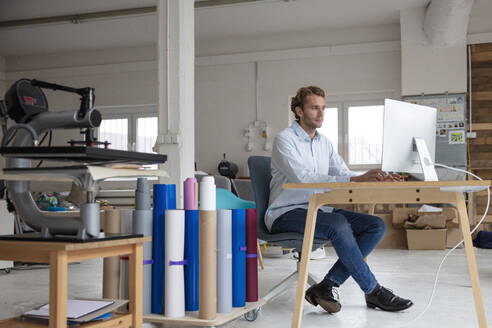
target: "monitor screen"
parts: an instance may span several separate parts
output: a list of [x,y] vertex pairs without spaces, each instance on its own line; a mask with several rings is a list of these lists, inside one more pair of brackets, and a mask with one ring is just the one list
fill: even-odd
[[382,169],[386,171],[416,173],[424,173],[414,140],[415,137],[425,142],[430,160],[426,160],[427,165],[434,163],[435,157],[436,131],[436,110],[435,108],[388,99],[385,100],[384,114],[382,160]]

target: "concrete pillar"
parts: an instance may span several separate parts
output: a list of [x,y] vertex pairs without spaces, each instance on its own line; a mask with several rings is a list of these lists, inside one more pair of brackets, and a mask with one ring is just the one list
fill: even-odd
[[159,153],[168,155],[168,160],[162,167],[169,173],[170,177],[161,179],[159,183],[175,183],[177,187],[177,207],[182,209],[182,186],[184,179],[194,176],[194,159],[195,155],[194,136],[194,68],[195,64],[194,41],[194,0],[158,0],[158,87],[159,103],[158,110],[159,122],[158,126],[159,132],[154,150]]

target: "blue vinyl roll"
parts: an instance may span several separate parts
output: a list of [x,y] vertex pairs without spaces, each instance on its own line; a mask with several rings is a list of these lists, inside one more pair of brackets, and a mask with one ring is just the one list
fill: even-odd
[[233,209],[232,212],[232,287],[233,292],[232,295],[232,307],[244,307],[246,302],[246,245],[245,222],[245,209]]
[[153,189],[153,229],[152,250],[152,254],[154,262],[152,266],[152,288],[151,309],[152,313],[159,314],[164,314],[164,306],[163,302],[164,298],[164,244],[165,222],[165,209],[176,209],[176,186],[173,184],[154,184]]
[[185,238],[184,259],[187,260],[187,265],[184,266],[185,292],[185,311],[197,311],[199,308],[199,210],[185,210]]

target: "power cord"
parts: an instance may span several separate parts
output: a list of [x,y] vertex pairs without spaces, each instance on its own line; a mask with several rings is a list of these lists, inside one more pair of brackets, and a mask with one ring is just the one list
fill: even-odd
[[[443,264],[447,257],[458,247],[465,241],[461,239],[461,241],[448,251],[443,258],[437,270],[434,283],[433,289],[430,297],[426,307],[416,318],[400,327],[405,327],[417,321],[427,312],[431,305],[436,291],[440,272]],[[479,180],[484,180],[476,175],[468,171],[460,169],[447,166],[443,164],[435,163],[434,162],[434,166],[442,167],[447,169],[459,172],[468,174],[474,177]],[[482,217],[478,223],[471,232],[472,235],[478,228],[481,224],[485,218],[488,212],[490,204],[490,187],[487,187],[488,199],[485,211]]]
[[38,136],[36,132],[33,127],[27,124],[19,123],[17,123],[8,128],[2,139],[1,143],[2,147],[6,147],[13,139],[18,129],[22,128],[25,129],[31,134],[33,141],[34,146],[38,146]]

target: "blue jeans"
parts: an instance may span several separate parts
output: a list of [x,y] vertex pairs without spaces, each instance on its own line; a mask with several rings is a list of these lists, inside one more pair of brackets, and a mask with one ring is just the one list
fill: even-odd
[[[330,280],[340,285],[346,281],[350,275],[353,277],[363,291],[367,294],[371,292],[377,286],[377,281],[364,259],[376,246],[382,239],[386,231],[386,226],[383,220],[375,216],[338,209],[336,209],[331,213],[327,213],[320,210],[318,212],[314,236],[317,238],[330,240],[339,258],[327,274],[325,278]],[[274,221],[271,230],[272,233],[293,232],[304,234],[307,211],[306,209],[295,209],[283,214]]]

